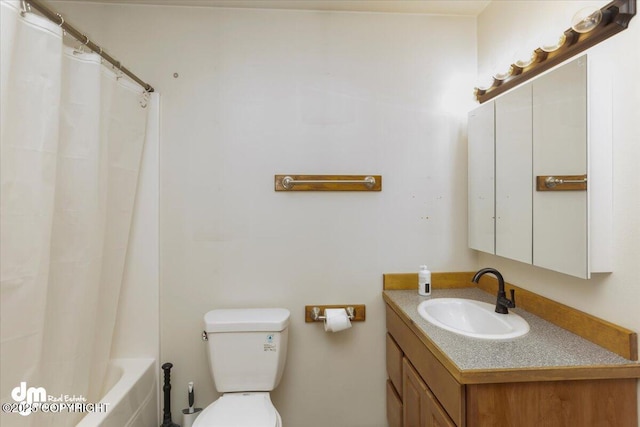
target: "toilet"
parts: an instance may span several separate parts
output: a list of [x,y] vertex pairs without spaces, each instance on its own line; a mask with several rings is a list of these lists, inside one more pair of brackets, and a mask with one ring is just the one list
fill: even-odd
[[281,417],[271,401],[270,393],[279,383],[282,376],[286,360],[290,314],[289,310],[280,308],[264,308],[260,309],[220,309],[209,311],[204,317],[209,365],[216,389],[223,395],[204,409],[194,422],[193,427],[282,427]]

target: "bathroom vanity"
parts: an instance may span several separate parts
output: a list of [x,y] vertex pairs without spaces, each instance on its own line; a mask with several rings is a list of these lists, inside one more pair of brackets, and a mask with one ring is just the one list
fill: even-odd
[[[431,297],[420,297],[415,290],[384,290],[383,297],[386,305],[387,415],[390,427],[413,426],[503,427],[508,426],[528,427],[549,426],[595,426],[638,427],[637,380],[640,376],[640,364],[606,349],[524,310],[516,308],[515,312],[527,320],[531,328],[527,336],[507,341],[494,341],[469,338],[441,329],[422,318],[418,313],[417,305],[428,298],[452,297],[495,302],[495,296],[469,284],[463,288],[434,290]],[[630,331],[629,340],[633,358],[637,359],[637,337]]]

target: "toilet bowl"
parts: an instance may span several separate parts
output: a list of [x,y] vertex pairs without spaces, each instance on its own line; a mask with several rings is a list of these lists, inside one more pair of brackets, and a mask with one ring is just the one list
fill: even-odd
[[282,427],[281,417],[272,403],[268,392],[259,392],[251,393],[238,392],[234,393],[226,393],[202,411],[193,425],[193,427]]
[[222,309],[209,311],[204,318],[209,365],[216,389],[223,395],[205,408],[195,421],[192,427],[283,427],[280,415],[272,403],[269,392],[277,387],[283,374],[286,358],[290,312],[280,308],[265,308],[263,309]]

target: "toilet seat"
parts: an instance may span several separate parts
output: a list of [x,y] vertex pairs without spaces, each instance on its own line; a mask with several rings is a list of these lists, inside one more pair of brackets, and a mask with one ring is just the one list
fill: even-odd
[[238,392],[234,393],[226,393],[203,410],[203,411],[195,420],[193,427],[281,427],[281,420],[280,416],[270,400],[270,396],[268,392]]

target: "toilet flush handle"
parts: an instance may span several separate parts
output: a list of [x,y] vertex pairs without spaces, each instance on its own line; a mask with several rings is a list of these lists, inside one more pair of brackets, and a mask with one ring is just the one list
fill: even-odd
[[202,334],[202,340],[204,341],[208,341],[208,336],[206,331],[203,331]]

